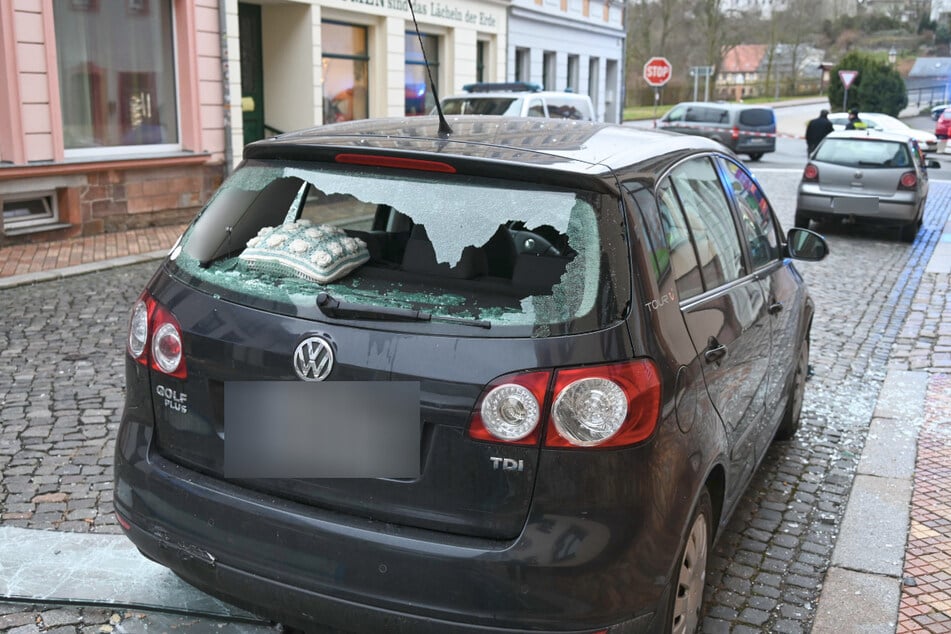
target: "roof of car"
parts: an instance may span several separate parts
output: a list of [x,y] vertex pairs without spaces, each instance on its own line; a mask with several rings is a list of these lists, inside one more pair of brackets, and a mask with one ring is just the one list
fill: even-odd
[[743,110],[756,109],[773,110],[772,107],[764,105],[758,105],[728,102],[714,102],[688,101],[679,103],[675,106],[685,106],[694,107],[699,106],[711,108],[715,107],[732,110]]
[[825,137],[835,139],[840,138],[865,140],[867,139],[903,142],[907,142],[913,138],[909,135],[897,132],[890,132],[882,130],[862,129],[860,130],[844,130],[832,132]]
[[440,137],[438,117],[432,116],[361,120],[327,125],[290,133],[247,145],[244,152],[245,158],[283,158],[289,160],[306,160],[321,150],[337,152],[344,150],[359,154],[374,150],[389,154],[430,153],[458,159],[522,164],[595,174],[604,172],[606,168],[617,169],[664,155],[687,154],[697,151],[717,151],[729,153],[722,145],[703,137],[670,133],[665,131],[576,120],[473,115],[448,117],[453,133]]

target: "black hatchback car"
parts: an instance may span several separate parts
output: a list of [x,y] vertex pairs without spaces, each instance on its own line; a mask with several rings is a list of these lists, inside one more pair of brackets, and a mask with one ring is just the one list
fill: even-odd
[[116,446],[115,505],[121,526],[141,551],[201,589],[290,626],[364,632],[588,632],[693,631],[698,624],[709,550],[774,437],[789,438],[799,426],[814,306],[791,259],[821,260],[827,247],[818,234],[793,227],[785,237],[756,179],[719,145],[704,138],[585,122],[479,116],[451,118],[452,131],[440,130],[435,117],[352,122],[284,135],[247,146],[242,164],[217,192],[160,266],[131,312],[127,361],[127,398]]

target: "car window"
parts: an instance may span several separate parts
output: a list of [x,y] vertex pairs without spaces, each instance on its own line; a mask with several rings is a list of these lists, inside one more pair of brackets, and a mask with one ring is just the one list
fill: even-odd
[[657,189],[657,206],[666,241],[666,249],[670,266],[675,278],[675,283],[681,300],[687,299],[703,292],[703,283],[695,250],[690,238],[690,230],[686,223],[683,210],[669,180],[665,180]]
[[907,167],[913,164],[910,153],[906,144],[895,141],[889,141],[878,139],[850,138],[826,138],[813,156],[813,160],[843,165],[870,168],[884,168]]
[[529,101],[529,105],[527,113],[527,116],[532,117],[546,117],[545,109],[543,104],[540,99],[534,98]]
[[727,110],[720,108],[712,108],[706,107],[704,108],[698,108],[698,112],[697,121],[708,123],[727,123],[729,119],[729,113]]
[[671,109],[664,118],[668,121],[675,122],[684,120],[687,110],[686,106],[678,105]]
[[561,118],[579,120],[588,120],[592,118],[586,103],[583,100],[577,99],[553,97],[549,96],[546,99],[549,116],[553,118]]
[[773,111],[765,108],[751,108],[740,111],[739,123],[743,125],[756,127],[763,126],[770,126],[775,123],[775,119]]
[[749,250],[752,268],[756,269],[766,265],[779,257],[780,253],[778,234],[773,215],[769,204],[758,184],[749,173],[737,164],[728,160],[723,160],[728,186],[733,193],[739,213],[741,230]]
[[463,115],[467,114],[484,115],[502,115],[511,114],[512,105],[519,101],[515,98],[495,97],[475,98],[450,98],[443,101],[441,106],[445,115]]
[[740,278],[744,273],[742,251],[732,213],[721,181],[713,165],[708,158],[688,160],[672,171],[670,178],[686,215],[687,222],[694,240],[706,290],[710,290],[723,284]]

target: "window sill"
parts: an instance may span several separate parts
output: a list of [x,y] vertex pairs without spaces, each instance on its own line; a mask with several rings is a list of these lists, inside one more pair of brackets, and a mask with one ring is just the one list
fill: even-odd
[[172,166],[185,166],[207,164],[211,156],[209,153],[197,153],[184,152],[175,154],[115,158],[75,159],[57,162],[32,163],[27,165],[14,165],[10,164],[0,165],[0,181],[13,179],[46,176],[57,176],[88,173],[96,171],[149,168]]
[[9,228],[4,226],[2,234],[9,237],[14,237],[40,233],[65,229],[74,226],[68,223],[46,223],[44,224],[37,224],[20,227]]

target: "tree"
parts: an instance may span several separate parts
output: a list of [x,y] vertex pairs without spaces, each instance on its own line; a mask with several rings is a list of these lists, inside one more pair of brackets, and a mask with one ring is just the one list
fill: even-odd
[[856,107],[869,112],[881,112],[895,116],[907,105],[907,90],[903,80],[897,70],[877,56],[861,51],[851,51],[845,55],[837,65],[832,69],[828,92],[831,109],[836,110],[842,107],[845,91],[839,75],[840,70],[858,71],[858,75],[852,83],[848,92],[848,103],[844,105],[846,110]]

